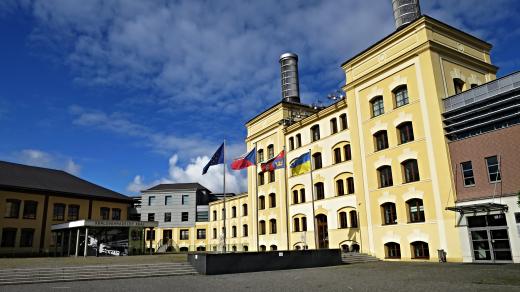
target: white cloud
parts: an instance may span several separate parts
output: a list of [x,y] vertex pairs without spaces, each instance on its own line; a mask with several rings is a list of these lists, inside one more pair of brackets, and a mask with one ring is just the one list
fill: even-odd
[[[202,176],[202,169],[209,162],[209,157],[205,156],[200,156],[194,159],[184,167],[179,166],[178,155],[176,154],[169,158],[169,164],[168,175],[162,178],[146,183],[141,175],[136,175],[131,183],[128,184],[127,191],[134,193],[138,193],[143,190],[161,183],[184,183],[197,182],[204,186],[215,193],[223,193],[223,173],[222,165],[211,166],[206,174]],[[226,192],[232,192],[239,193],[247,190],[247,179],[244,175],[246,171],[233,171],[226,167]]]
[[65,156],[61,154],[51,153],[40,150],[34,149],[22,149],[24,150],[17,151],[8,155],[2,155],[4,159],[15,162],[28,165],[43,167],[47,168],[60,169],[75,175],[79,175],[81,170],[81,166],[71,158]]

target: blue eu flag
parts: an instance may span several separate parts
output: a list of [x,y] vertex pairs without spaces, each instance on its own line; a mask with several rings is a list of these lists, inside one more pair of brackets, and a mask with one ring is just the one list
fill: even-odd
[[202,175],[206,174],[210,166],[224,163],[224,142],[213,155],[212,157],[208,163],[203,169]]

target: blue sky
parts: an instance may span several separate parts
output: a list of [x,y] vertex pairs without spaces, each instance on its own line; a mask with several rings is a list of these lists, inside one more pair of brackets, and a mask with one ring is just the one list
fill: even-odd
[[[220,189],[219,170],[214,166],[204,178],[200,174],[202,167],[224,138],[228,140],[228,156],[236,156],[244,152],[245,122],[280,99],[278,57],[286,51],[296,52],[300,56],[301,91],[303,102],[325,101],[327,95],[341,87],[345,79],[340,68],[341,63],[394,30],[390,0],[264,1],[147,1],[1,0],[0,5],[0,127],[0,159],[66,170],[96,183],[126,194],[136,194],[139,190],[160,182],[180,182],[199,181],[217,193]],[[520,3],[515,0],[422,0],[421,5],[424,13],[493,43],[492,61],[500,67],[499,76],[520,70]],[[231,172],[227,181],[232,191],[246,191],[245,172]]]

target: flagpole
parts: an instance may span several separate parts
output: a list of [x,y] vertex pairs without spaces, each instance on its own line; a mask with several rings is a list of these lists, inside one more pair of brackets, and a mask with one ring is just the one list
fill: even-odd
[[309,149],[309,158],[311,163],[310,168],[311,191],[311,193],[312,211],[313,221],[314,237],[315,245],[315,249],[318,249],[318,242],[317,235],[316,222],[314,198],[314,193],[313,174],[313,170],[312,155],[312,151],[313,150]]
[[[256,219],[256,238],[257,248],[257,252],[260,251],[259,248],[259,227],[258,208],[258,161],[255,161],[255,187],[255,195],[256,199],[255,203]],[[258,153],[257,146],[257,142],[255,142],[255,148],[254,148],[257,153],[255,153],[255,158],[259,158],[256,156]]]
[[224,223],[223,221],[224,229],[224,235],[223,233],[224,241],[224,251],[227,252],[226,237],[227,230],[226,227],[226,222],[227,218],[226,211],[226,192],[225,181],[226,169],[225,150],[226,141],[224,138],[223,159],[223,193],[224,197],[223,201],[224,207],[223,217]]
[[289,222],[291,221],[289,217],[288,200],[289,197],[288,192],[288,184],[287,167],[288,167],[286,159],[287,159],[287,154],[285,150],[286,150],[284,145],[283,147],[284,157],[284,172],[285,182],[284,180],[285,186],[285,193],[284,197],[285,197],[286,218],[286,225],[287,245],[287,250],[290,250],[290,232],[289,227],[290,229],[290,224]]

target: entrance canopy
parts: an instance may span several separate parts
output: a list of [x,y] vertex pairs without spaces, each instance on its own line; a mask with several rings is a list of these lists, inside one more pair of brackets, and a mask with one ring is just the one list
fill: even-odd
[[74,228],[91,227],[136,227],[149,228],[153,228],[158,226],[158,221],[131,221],[109,220],[76,220],[78,221],[73,221],[65,223],[52,225],[51,229],[52,231],[68,229]]
[[508,206],[504,204],[490,203],[483,203],[479,204],[476,204],[459,206],[447,207],[446,210],[448,210],[458,212],[462,215],[472,213],[484,212],[499,211],[507,212],[508,210]]

